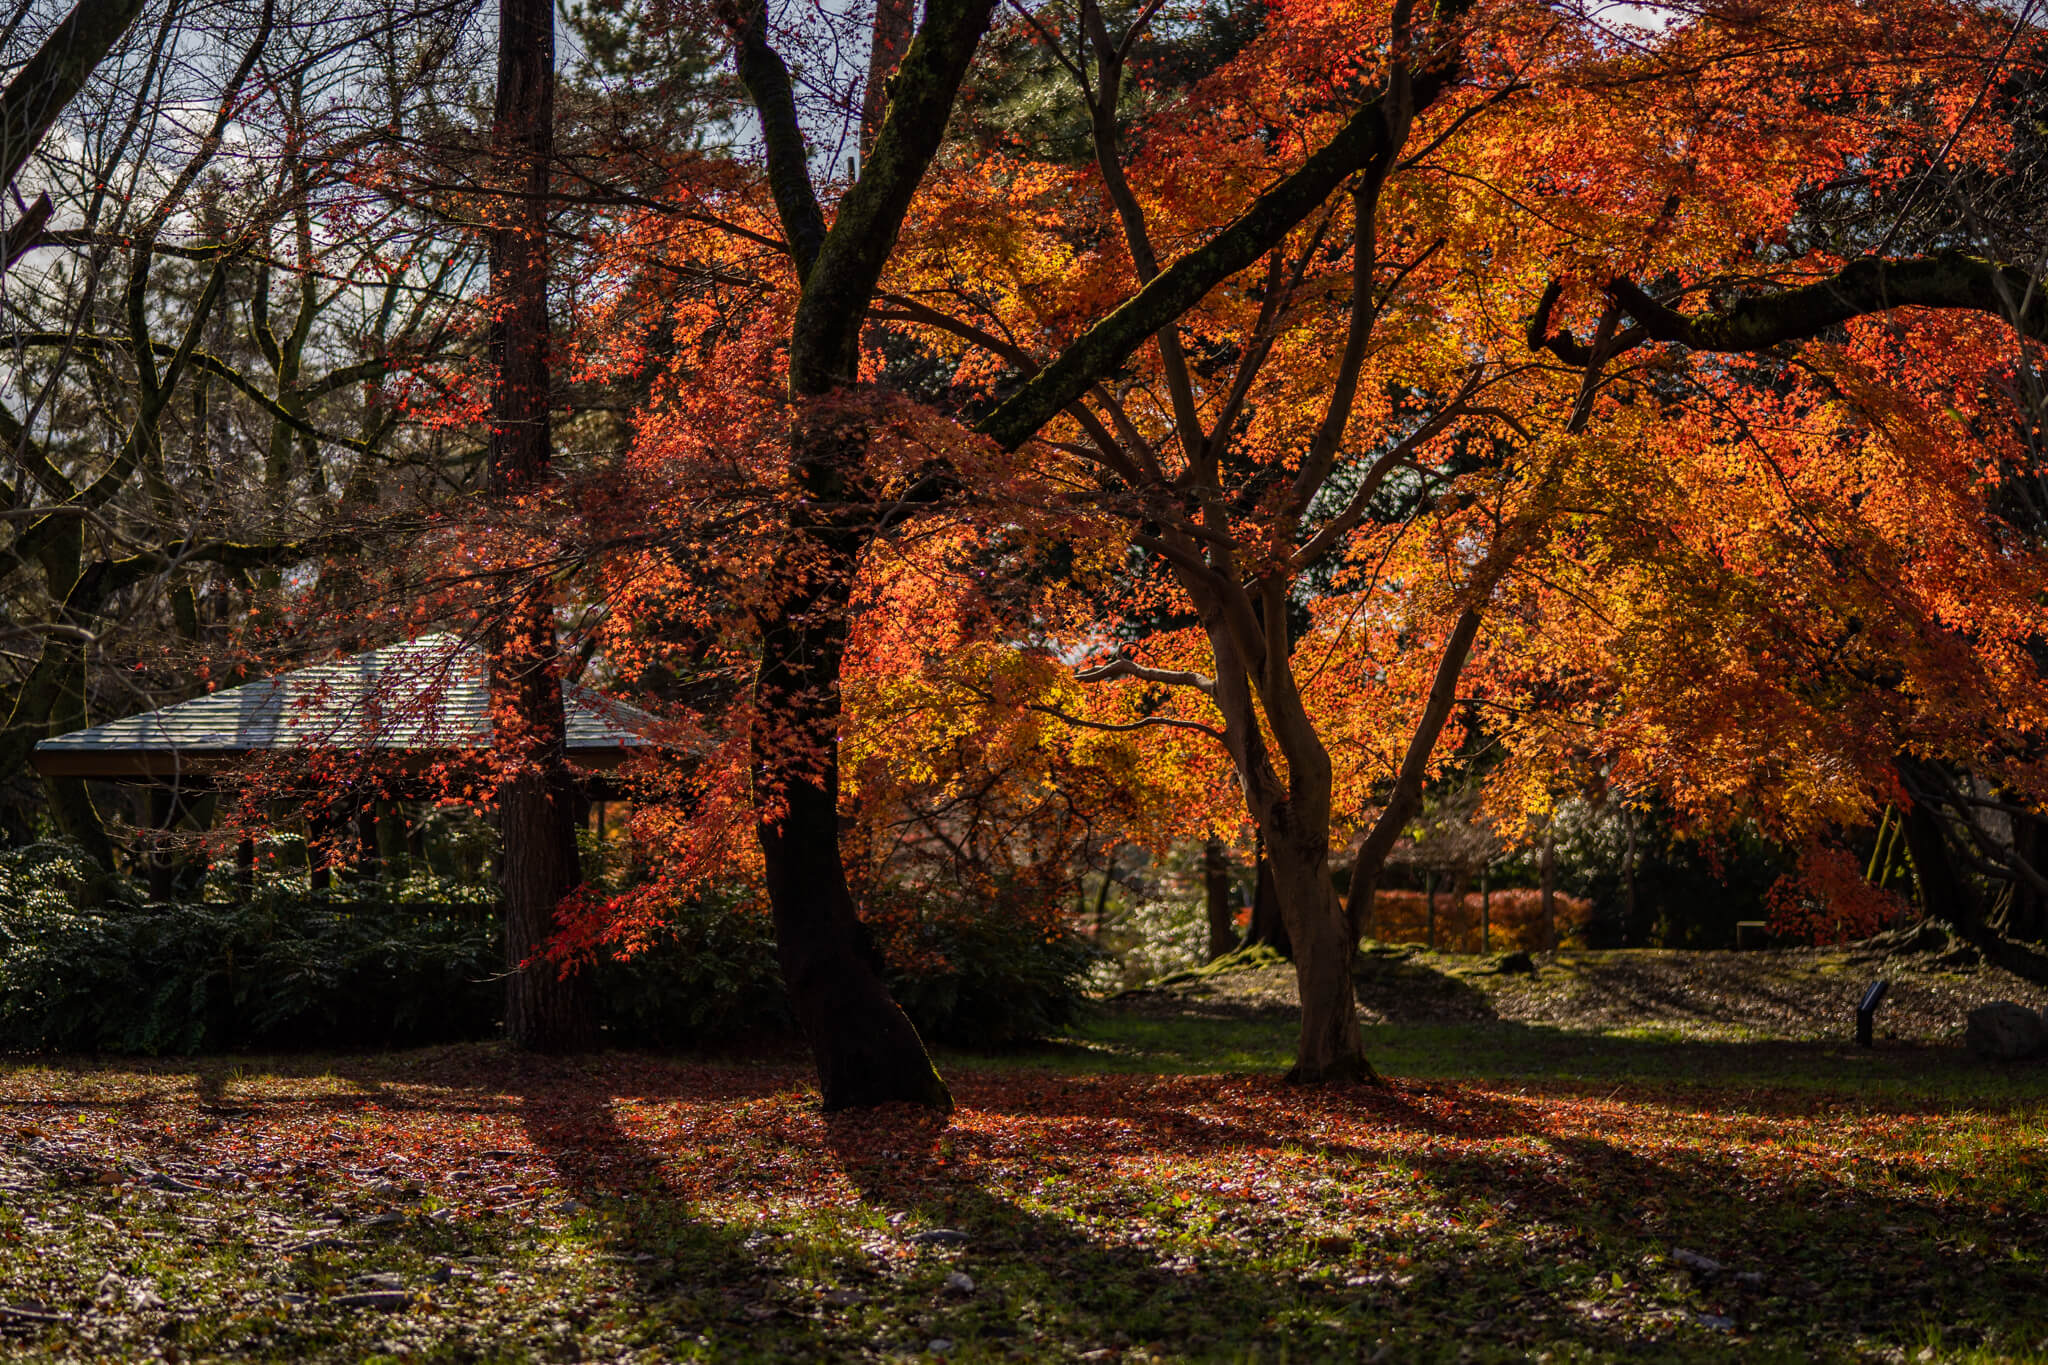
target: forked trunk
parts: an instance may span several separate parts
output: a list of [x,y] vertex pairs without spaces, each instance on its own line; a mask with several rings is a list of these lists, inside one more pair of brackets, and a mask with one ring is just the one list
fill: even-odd
[[952,1100],[913,1024],[885,990],[877,956],[857,915],[840,856],[838,737],[841,719],[840,668],[846,645],[848,601],[855,567],[855,550],[826,535],[812,540],[824,561],[792,576],[764,625],[762,661],[756,684],[753,743],[758,824],[783,976],[791,1005],[813,1054],[826,1111],[904,1101],[950,1112]]

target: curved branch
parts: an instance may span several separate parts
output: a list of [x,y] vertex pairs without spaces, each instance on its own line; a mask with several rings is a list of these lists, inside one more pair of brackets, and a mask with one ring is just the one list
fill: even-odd
[[1354,928],[1362,923],[1379,870],[1410,819],[1419,811],[1428,761],[1455,704],[1457,684],[1482,623],[1479,612],[1470,607],[1460,614],[1440,659],[1424,711],[1412,735],[1387,805],[1375,822],[1358,854],[1346,909]]
[[1189,687],[1213,698],[1216,685],[1214,679],[1193,671],[1159,669],[1139,664],[1125,657],[1120,656],[1108,663],[1075,673],[1077,680],[1086,683],[1113,680],[1124,676],[1164,685]]
[[808,158],[788,67],[767,40],[766,5],[757,0],[742,12],[739,4],[729,2],[720,6],[720,16],[734,37],[737,74],[756,110],[765,148],[770,189],[801,279],[808,276],[828,231],[809,173]]
[[1612,280],[1607,295],[1634,317],[1649,337],[1697,351],[1742,353],[1764,350],[1783,342],[1808,339],[1854,318],[1905,307],[1974,311],[1996,315],[2033,340],[2048,339],[2048,302],[2029,271],[1951,250],[1931,256],[1887,260],[1868,256],[1852,261],[1831,277],[1803,287],[1742,299],[1719,311],[1689,317],[1655,300],[1629,279]]
[[[1405,93],[1390,87],[1355,113],[1335,135],[1295,171],[1281,178],[1206,244],[1175,261],[1136,294],[1087,331],[979,424],[977,429],[1011,450],[1031,439],[1042,426],[1101,379],[1115,372],[1145,340],[1199,302],[1217,284],[1251,265],[1358,170],[1400,151],[1395,135],[1406,133],[1406,119],[1396,119],[1397,110],[1416,116],[1449,88],[1462,67],[1462,50],[1451,41],[1410,75]],[[1465,6],[1454,3],[1440,7],[1444,16],[1454,21]]]

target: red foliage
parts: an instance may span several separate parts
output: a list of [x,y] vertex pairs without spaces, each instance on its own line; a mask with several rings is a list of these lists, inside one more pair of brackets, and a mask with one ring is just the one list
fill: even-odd
[[1911,905],[1898,894],[1867,881],[1864,868],[1854,854],[1833,841],[1814,840],[1802,850],[1796,871],[1780,879],[1765,896],[1769,931],[1783,938],[1817,944],[1841,943],[1861,939],[1906,921],[1914,913]]

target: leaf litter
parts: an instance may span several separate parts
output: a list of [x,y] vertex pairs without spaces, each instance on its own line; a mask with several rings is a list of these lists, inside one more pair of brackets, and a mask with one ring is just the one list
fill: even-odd
[[1512,1078],[1397,1079],[1382,1087],[1297,1088],[1260,1074],[1074,1074],[1017,1061],[949,1066],[960,1108],[948,1122],[908,1108],[824,1116],[801,1065],[612,1054],[550,1061],[475,1045],[385,1056],[164,1063],[19,1062],[0,1070],[0,1356],[45,1358],[639,1360],[1121,1359],[1126,1360],[1722,1358],[1735,1349],[1788,1358],[2034,1358],[2046,1349],[2043,1106],[2010,1099],[2010,1076],[1978,1095],[1762,1084]]

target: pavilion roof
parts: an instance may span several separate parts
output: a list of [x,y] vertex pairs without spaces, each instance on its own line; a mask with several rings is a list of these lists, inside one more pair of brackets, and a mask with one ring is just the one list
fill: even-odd
[[[452,635],[431,635],[230,688],[166,707],[43,740],[36,747],[32,763],[44,775],[103,778],[179,776],[218,767],[222,762],[260,752],[332,749],[400,751],[413,754],[488,749],[492,732],[482,651]],[[661,722],[656,717],[574,683],[563,683],[569,758],[580,767],[614,767],[632,751],[654,747]]]

